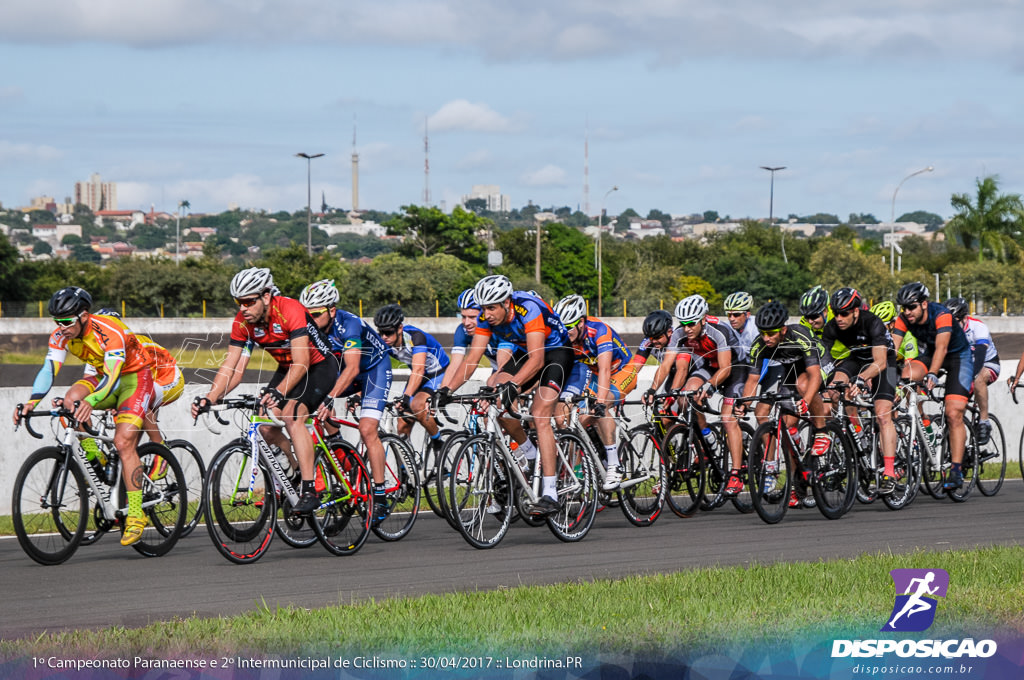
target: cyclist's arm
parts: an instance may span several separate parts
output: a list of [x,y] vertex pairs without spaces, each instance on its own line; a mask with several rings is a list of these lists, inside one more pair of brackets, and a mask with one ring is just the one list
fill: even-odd
[[404,392],[404,396],[412,397],[417,391],[424,381],[427,351],[424,346],[421,351],[416,351],[421,348],[414,349],[414,353],[410,360],[410,374]]
[[684,385],[693,360],[693,355],[688,352],[681,352],[676,358],[676,369],[672,385],[669,387],[673,390],[680,390]]
[[935,342],[935,346],[931,365],[928,372],[937,375],[944,364],[948,349],[949,342],[951,337],[951,333],[941,333],[936,335]]
[[461,367],[461,373],[455,374],[448,386],[454,391],[456,390],[468,381],[478,366],[480,360],[483,355],[490,340],[490,335],[486,333],[478,333],[473,336],[472,343],[467,351]]
[[887,365],[887,347],[876,345],[872,347],[872,362],[863,367],[858,376],[866,381],[880,375],[885,369]]
[[597,401],[604,404],[610,396],[612,357],[612,351],[606,351],[598,353],[597,362]]
[[67,350],[63,349],[50,348],[43,365],[37,375],[33,384],[31,397],[26,403],[22,413],[28,413],[43,399],[52,387],[54,379],[61,368],[66,358]]
[[664,381],[670,373],[676,359],[677,352],[666,350],[652,380],[650,389],[655,390],[659,389]]
[[[333,397],[337,397],[348,389],[359,374],[362,355],[361,349],[357,348],[347,350],[343,353],[342,358],[344,367],[329,395]],[[390,359],[386,356],[382,361],[387,361]]]
[[227,353],[215,377],[210,389],[205,396],[210,402],[215,402],[230,392],[242,380],[242,372],[248,359],[239,366],[243,353],[243,345],[231,344],[228,348]]
[[440,387],[450,387],[450,383],[454,382],[456,376],[460,375],[460,370],[465,358],[465,352],[461,352],[452,354],[449,365],[446,370]]
[[732,355],[731,350],[727,349],[717,351],[717,359],[720,368],[711,377],[709,382],[716,388],[724,384],[728,379],[732,368],[731,363]]

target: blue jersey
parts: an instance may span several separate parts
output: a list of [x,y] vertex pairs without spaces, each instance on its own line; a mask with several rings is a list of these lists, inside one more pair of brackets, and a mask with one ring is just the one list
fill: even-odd
[[326,332],[333,352],[341,357],[347,350],[359,349],[361,354],[360,365],[360,374],[365,372],[379,364],[389,351],[388,346],[377,332],[356,315],[339,308]]
[[[453,341],[452,354],[465,354],[472,343],[473,336],[465,330],[465,329],[460,323],[454,332]],[[498,337],[492,336],[484,351],[484,356],[488,358],[494,366],[499,348],[514,352],[515,346],[510,343],[505,343],[499,342]]]
[[431,335],[409,324],[404,324],[402,334],[401,342],[398,347],[389,347],[389,352],[399,361],[411,367],[413,355],[426,354],[424,374],[428,379],[442,374],[449,364],[449,359],[440,343]]
[[545,302],[525,292],[515,291],[512,296],[511,317],[501,324],[492,326],[485,321],[482,314],[478,320],[475,334],[498,338],[500,342],[506,342],[523,350],[527,350],[526,335],[530,332],[543,332],[545,337],[544,348],[549,349],[570,346],[567,332],[560,319]]
[[632,357],[632,353],[622,340],[616,331],[599,319],[588,316],[585,327],[573,347],[577,361],[587,365],[592,371],[596,371],[598,355],[608,352],[612,353],[611,373],[625,367]]

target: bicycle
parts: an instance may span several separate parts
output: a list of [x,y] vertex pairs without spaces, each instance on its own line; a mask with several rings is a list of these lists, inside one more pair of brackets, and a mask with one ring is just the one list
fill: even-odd
[[[878,488],[885,467],[881,459],[880,434],[874,414],[874,403],[860,396],[850,399],[845,396],[849,383],[839,382],[830,387],[838,392],[834,415],[853,447],[858,470],[857,477],[856,497],[859,502],[869,504],[879,497]],[[894,468],[896,475],[895,489],[890,493],[881,495],[882,502],[891,510],[899,510],[913,502],[920,486],[920,447],[913,445],[911,419],[894,401],[893,422],[896,432]],[[857,419],[861,426],[860,432],[856,429],[853,419],[847,417],[847,407],[856,409]]]
[[991,430],[988,441],[983,445],[977,444],[978,439],[977,435],[980,417],[976,402],[971,401],[965,413],[965,424],[968,428],[969,439],[974,445],[965,449],[974,455],[977,465],[977,470],[974,476],[978,490],[986,497],[995,496],[1000,490],[1005,479],[1007,461],[1005,439],[1002,426],[998,418],[990,412],[988,418],[991,425]]
[[406,414],[398,413],[394,402],[389,402],[385,407],[385,411],[388,422],[382,420],[381,431],[402,440],[411,454],[413,463],[416,469],[418,482],[422,482],[421,495],[425,497],[431,510],[440,517],[445,517],[445,511],[439,496],[444,494],[438,491],[434,483],[438,457],[449,437],[454,434],[454,430],[441,428],[438,440],[431,440],[425,433],[419,447],[413,446],[410,439],[397,434],[397,429],[394,421],[398,418],[412,418]]
[[[512,519],[514,506],[525,520],[527,505],[536,503],[541,495],[541,465],[537,464],[531,472],[525,471],[507,445],[498,421],[501,411],[496,404],[494,389],[483,388],[476,394],[455,396],[451,403],[487,402],[477,407],[486,409],[486,424],[483,432],[468,439],[455,455],[449,481],[449,503],[457,528],[468,543],[479,550],[495,547],[505,537]],[[596,515],[597,495],[596,473],[585,444],[575,433],[556,432],[556,477],[559,511],[543,519],[557,539],[573,543],[584,538],[592,526]],[[513,417],[527,419],[531,416],[509,413]]]
[[[809,488],[822,515],[833,520],[841,518],[854,505],[857,485],[857,465],[854,459],[853,448],[842,428],[833,421],[825,421],[825,431],[830,437],[830,446],[825,453],[812,457],[807,434],[810,430],[810,417],[800,413],[791,394],[769,394],[738,399],[737,403],[752,401],[768,402],[772,407],[768,417],[756,429],[748,451],[748,482],[755,511],[766,524],[778,523],[786,514],[795,486],[800,488],[799,497]],[[807,423],[804,434],[800,432],[795,422]]]
[[[74,411],[60,407],[47,411],[32,411],[19,419],[31,436],[40,440],[44,436],[31,428],[31,419],[41,417],[56,418],[63,433],[57,433],[58,445],[39,448],[25,460],[15,478],[12,502],[12,520],[19,543],[28,556],[42,565],[57,565],[69,559],[84,541],[92,497],[95,504],[93,515],[96,531],[87,542],[95,542],[104,533],[123,524],[127,514],[127,498],[119,456],[112,444],[113,438],[74,418]],[[142,470],[150,471],[157,456],[164,458],[167,464],[165,475],[156,480],[142,474],[143,509],[149,521],[141,540],[130,546],[141,554],[150,557],[165,555],[175,545],[185,524],[188,505],[182,470],[174,454],[162,445],[149,442],[137,447]],[[108,461],[105,467],[90,462],[80,440],[91,437],[103,442]]]
[[[207,529],[216,548],[229,561],[241,564],[255,562],[267,552],[275,534],[294,547],[307,547],[318,540],[329,552],[340,555],[354,553],[364,543],[369,531],[372,507],[368,473],[357,452],[339,445],[335,449],[327,444],[323,431],[314,419],[306,422],[314,427],[311,433],[317,455],[315,459],[315,483],[321,504],[308,517],[290,512],[300,497],[291,478],[286,474],[273,450],[260,431],[264,426],[283,427],[284,423],[270,414],[257,415],[261,406],[256,395],[244,395],[208,407],[219,422],[227,424],[217,412],[233,409],[247,411],[245,437],[233,440],[219,450],[211,461],[206,481],[206,517]],[[351,518],[358,515],[363,519],[351,523]],[[345,533],[350,524],[353,532]]]

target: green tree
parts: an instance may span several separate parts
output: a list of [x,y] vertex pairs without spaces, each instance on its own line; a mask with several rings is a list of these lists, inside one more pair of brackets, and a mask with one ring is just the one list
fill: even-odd
[[[616,222],[614,230],[617,232],[622,232],[629,229],[631,219],[639,219],[641,216],[633,208],[628,208],[616,218]],[[609,220],[605,219],[605,224],[607,224]]]
[[651,209],[648,214],[646,219],[651,220],[659,220],[665,228],[669,227],[673,218],[668,214],[656,209]]
[[933,230],[943,226],[944,220],[941,216],[934,213],[919,210],[917,211],[906,213],[896,218],[896,222],[912,222],[925,225]]
[[707,223],[712,223],[717,222],[720,218],[719,213],[713,210],[703,211],[703,221]]
[[6,235],[0,232],[0,300],[22,299],[18,293],[23,287],[23,282],[18,280],[17,272],[20,258],[17,249],[10,242]]
[[834,239],[824,239],[811,258],[810,269],[816,283],[821,285],[831,292],[843,286],[855,287],[868,300],[888,299],[895,290],[894,284],[889,274],[888,266],[882,262],[880,257],[871,257],[860,252],[852,243]]
[[93,250],[91,246],[84,244],[80,244],[72,246],[70,257],[75,260],[81,262],[99,263],[103,260],[99,253]]
[[46,242],[41,240],[37,240],[33,245],[33,254],[37,255],[44,254],[48,255],[53,253],[53,248]]
[[411,260],[396,253],[389,253],[375,258],[371,263],[352,265],[347,284],[340,288],[342,306],[348,309],[357,310],[359,301],[363,300],[363,314],[370,317],[378,307],[390,303],[400,303],[408,316],[433,316],[435,312],[435,301],[439,302],[441,314],[453,313],[458,294],[478,280],[478,273],[467,263],[452,255],[442,254],[416,258]]
[[878,219],[873,214],[869,214],[850,213],[847,224],[879,224]]
[[466,201],[465,206],[464,206],[466,210],[478,215],[481,215],[487,211],[487,201],[483,198],[474,198]]
[[721,305],[723,298],[708,281],[696,276],[678,275],[669,289],[676,302],[677,301],[692,295],[698,294],[704,297],[710,307],[716,307]]
[[992,175],[976,181],[976,194],[973,202],[969,194],[954,194],[951,199],[951,205],[957,212],[945,227],[947,237],[958,240],[969,250],[978,244],[978,262],[983,261],[986,248],[997,260],[1006,261],[1009,253],[1017,254],[1019,247],[1014,240],[1014,233],[1021,231],[1024,220],[1024,204],[1019,194],[999,194],[998,176]]
[[837,215],[825,213],[815,213],[817,214],[810,215],[800,218],[800,221],[809,224],[839,224],[840,221]]
[[486,232],[492,225],[492,221],[456,206],[449,216],[435,207],[403,206],[403,214],[395,217],[384,224],[390,233],[404,236],[404,241],[396,252],[411,257],[447,253],[473,263],[484,263],[486,255],[486,246],[478,238],[476,234]]

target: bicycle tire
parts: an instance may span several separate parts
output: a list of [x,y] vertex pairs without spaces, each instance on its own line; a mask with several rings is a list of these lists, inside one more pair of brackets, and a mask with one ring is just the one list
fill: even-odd
[[252,465],[249,441],[239,438],[224,447],[214,456],[209,467],[205,487],[205,513],[208,532],[217,550],[229,561],[239,564],[253,563],[264,555],[272,542],[276,522],[277,500],[270,473],[260,461],[251,480]]
[[116,523],[103,517],[101,508],[94,502],[95,498],[90,489],[86,488],[87,494],[91,508],[91,514],[94,528],[90,531],[87,520],[87,525],[79,547],[91,545],[96,542],[112,529]]
[[703,486],[700,508],[703,511],[710,511],[722,506],[729,500],[724,492],[728,482],[731,465],[730,453],[726,444],[725,435],[721,422],[708,425],[716,444],[706,449],[705,464],[705,482]]
[[620,502],[620,506],[627,520],[633,525],[643,527],[652,525],[660,515],[664,506],[666,492],[665,469],[658,440],[651,425],[643,425],[630,429],[622,438],[619,448],[619,458],[623,473],[619,489],[615,492]]
[[274,529],[277,536],[287,545],[293,548],[300,549],[308,548],[319,542],[311,515],[294,513],[292,505],[286,494],[282,493],[277,508],[277,516]]
[[414,452],[405,440],[395,435],[384,434],[380,437],[385,453],[385,482],[390,510],[386,518],[372,527],[372,532],[384,541],[396,541],[405,537],[411,530],[418,516],[421,498],[421,487]]
[[458,529],[451,510],[449,495],[449,482],[451,478],[451,470],[459,450],[471,437],[468,431],[454,433],[447,438],[441,451],[436,458],[433,483],[435,487],[436,498],[442,516],[454,530]]
[[[979,469],[976,477],[978,490],[985,496],[994,496],[999,492],[1005,479],[1007,459],[1004,433],[1000,422],[996,416],[990,413],[989,417],[992,427],[988,443],[978,447],[980,455],[978,461]],[[986,471],[990,473],[994,471],[999,475],[995,478],[985,479]]]
[[593,461],[586,450],[586,445],[579,436],[571,432],[557,432],[556,437],[556,444],[559,453],[556,459],[556,479],[559,507],[557,512],[547,518],[548,527],[557,538],[564,542],[577,542],[585,537],[593,525],[597,510],[598,485],[596,472]]
[[775,524],[782,520],[787,511],[792,485],[792,468],[790,459],[776,435],[777,423],[769,421],[762,424],[755,429],[748,451],[748,485],[750,490],[752,505],[761,520],[768,524]]
[[[750,424],[744,421],[740,421],[739,424],[742,435],[741,446],[742,457],[740,474],[741,479],[744,483],[743,489],[729,499],[737,511],[743,514],[748,514],[754,512],[748,484],[746,482],[748,473],[746,463],[746,452],[748,451],[750,442],[753,437],[754,429]],[[728,438],[726,435],[726,443],[728,443]]]
[[828,451],[817,457],[817,469],[811,473],[811,488],[817,507],[824,517],[831,520],[839,519],[849,511],[855,502],[858,485],[857,480],[857,464],[852,443],[838,424],[834,422],[827,422],[825,429],[831,436],[831,444]]
[[515,482],[503,456],[493,444],[489,434],[479,434],[470,438],[461,446],[452,463],[452,472],[449,482],[450,507],[454,514],[457,529],[466,542],[477,549],[489,549],[498,545],[505,536],[511,523]]
[[319,541],[332,554],[342,556],[355,554],[365,543],[371,531],[372,511],[372,479],[364,461],[354,447],[347,443],[337,443],[332,446],[331,454],[334,458],[337,467],[326,460],[326,454],[321,451],[317,453],[316,468],[324,471],[325,487],[320,493],[321,506],[314,512],[310,520]]
[[[148,522],[141,539],[130,546],[137,552],[148,557],[158,557],[167,554],[177,542],[186,523],[189,510],[186,485],[183,471],[175,455],[165,446],[151,441],[138,446],[138,455],[143,471],[153,470],[156,456],[165,459],[165,471],[159,479],[153,480],[146,475],[142,487],[142,500]],[[120,488],[120,507],[127,507],[126,489],[122,484]]]
[[897,435],[896,449],[894,464],[897,480],[895,487],[892,493],[880,496],[883,502],[890,510],[898,510],[908,506],[916,498],[920,485],[921,456],[919,443],[912,438],[913,426],[911,416],[904,415],[897,418],[894,423]]
[[[961,471],[963,479],[962,485],[957,489],[944,490],[945,494],[954,502],[965,502],[969,496],[978,478],[979,467],[976,443],[976,435],[973,424],[965,421],[964,425],[967,431],[967,437],[965,444],[964,456],[961,463]],[[948,439],[943,440],[944,461],[951,458],[948,449]]]
[[422,472],[420,480],[423,486],[422,494],[425,498],[429,507],[439,517],[445,518],[445,510],[440,499],[444,494],[440,492],[435,481],[438,465],[438,461],[448,439],[456,433],[453,429],[440,429],[439,440],[424,439],[423,449],[419,454],[422,459]]
[[873,418],[869,422],[862,417],[861,422],[865,427],[859,434],[859,440],[855,435],[852,440],[857,466],[857,472],[858,482],[856,490],[856,501],[867,506],[879,498],[878,489],[879,473],[871,464],[872,448],[877,446],[877,455],[881,457],[881,449],[878,431]]
[[88,520],[89,504],[86,479],[76,463],[66,467],[66,454],[56,445],[35,450],[22,464],[15,478],[12,502],[12,520],[18,541],[25,553],[37,563],[48,566],[62,563],[71,557],[80,545]]
[[665,462],[667,490],[666,501],[673,512],[678,516],[684,518],[690,517],[699,509],[702,498],[706,474],[705,461],[695,437],[693,445],[689,442],[690,430],[689,424],[679,423],[669,429],[663,441],[662,450]]
[[921,427],[920,421],[918,421],[917,432],[918,447],[921,454],[921,484],[932,498],[939,500],[946,496],[942,486],[944,476],[941,469],[944,452],[945,429],[943,429],[943,441],[937,442],[938,452],[938,468],[933,462],[925,441],[926,435]]
[[206,466],[198,449],[189,441],[182,439],[164,441],[165,446],[175,454],[182,469],[187,489],[189,508],[186,524],[181,533],[180,539],[188,536],[194,529],[204,512],[204,483],[206,471]]

